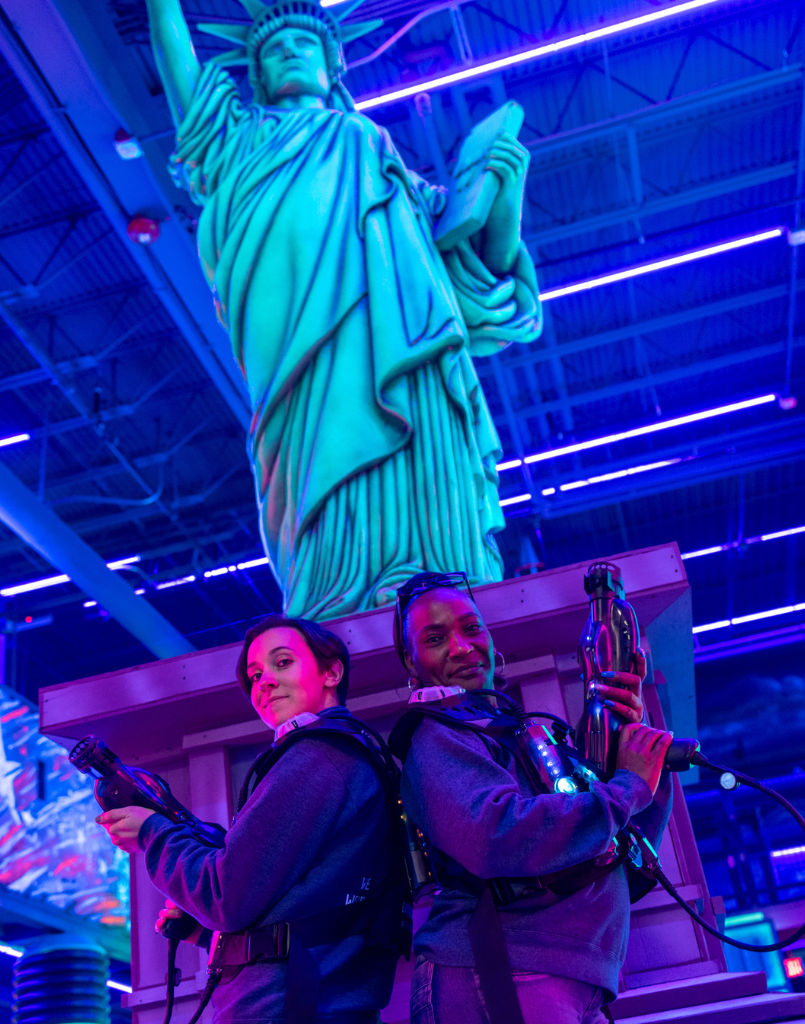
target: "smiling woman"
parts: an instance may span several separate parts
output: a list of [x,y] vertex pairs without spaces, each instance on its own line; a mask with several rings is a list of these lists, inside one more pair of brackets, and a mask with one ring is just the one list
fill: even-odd
[[216,963],[224,971],[212,997],[214,1023],[241,1024],[256,1020],[302,1024],[325,1018],[329,1024],[377,1024],[378,1012],[389,1000],[398,953],[407,942],[399,911],[408,894],[392,824],[392,795],[386,781],[388,750],[365,741],[368,729],[345,709],[350,657],[342,640],[314,622],[271,615],[247,631],[236,667],[237,677],[261,719],[274,731],[274,741],[255,761],[242,788],[236,814],[221,850],[201,846],[187,828],[136,806],[107,812],[99,817],[116,845],[130,852],[143,851],[147,873],[167,901],[155,924],[159,933],[170,920],[185,916],[187,941],[207,946],[214,930],[223,934],[213,942]]
[[303,619],[290,619],[278,614],[268,617],[247,631],[236,669],[238,680],[261,718],[269,728],[276,729],[291,718],[304,712],[316,714],[327,708],[345,704],[349,677],[349,657],[345,646],[339,638],[314,622]]
[[427,921],[415,934],[411,1013],[413,1024],[543,1024],[605,1024],[604,1004],[615,998],[628,935],[630,884],[615,838],[632,818],[654,844],[658,843],[670,813],[671,781],[662,765],[672,736],[641,724],[644,659],[638,659],[635,673],[613,673],[595,684],[602,696],[612,700],[625,721],[614,776],[573,794],[550,788],[534,775],[517,739],[523,723],[494,690],[495,646],[463,572],[417,574],[398,590],[394,635],[396,650],[409,672],[410,708],[391,733],[390,748],[403,761],[402,798],[410,820],[428,837],[431,860],[440,885]]

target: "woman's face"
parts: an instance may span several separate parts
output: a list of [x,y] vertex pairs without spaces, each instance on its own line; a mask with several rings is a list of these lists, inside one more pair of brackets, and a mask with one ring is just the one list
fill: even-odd
[[460,686],[467,690],[475,690],[493,687],[494,662],[494,647],[491,635],[473,601],[461,591],[450,588],[430,590],[415,599],[408,608],[405,629],[406,647],[405,656],[408,669],[421,687],[440,685]]
[[260,634],[249,646],[247,658],[247,672],[251,687],[250,695],[253,706],[264,723],[273,730],[296,715],[305,712],[317,713],[338,703],[336,689],[343,675],[343,664],[338,660],[322,672],[313,654],[302,635],[291,627],[274,627]]
[[296,101],[302,96],[311,97],[323,102],[330,93],[329,74],[322,40],[316,33],[296,28],[288,27],[272,35],[263,43],[259,54],[260,74],[269,104],[280,105]]

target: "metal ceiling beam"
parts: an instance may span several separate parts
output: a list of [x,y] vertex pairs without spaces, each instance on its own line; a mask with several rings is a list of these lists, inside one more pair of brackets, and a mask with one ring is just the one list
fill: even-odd
[[45,228],[68,221],[77,221],[83,219],[99,210],[97,204],[86,204],[48,214],[30,221],[8,225],[0,228],[0,239],[2,239]]
[[611,227],[625,222],[650,216],[754,187],[795,176],[797,171],[796,161],[787,161],[782,163],[762,167],[750,172],[717,180],[637,204],[633,204],[604,213],[540,230],[526,235],[525,240],[528,245],[538,248],[544,245]]
[[22,129],[0,136],[0,148],[5,146],[34,139],[50,130],[44,123],[38,123]]
[[[727,298],[690,307],[659,317],[649,318],[607,331],[560,343],[557,350],[535,349],[529,352],[534,346],[526,346],[523,354],[512,355],[512,348],[502,356],[507,366],[512,368],[549,361],[557,357],[563,358],[600,347],[630,339],[636,334],[644,335],[684,325],[698,320],[721,315],[759,304],[787,298],[790,285],[786,283],[731,296]],[[805,290],[805,281],[800,281],[797,286],[798,290]],[[478,361],[477,366],[485,371],[485,363]]]
[[[728,456],[727,470],[722,476],[758,467],[756,452],[767,453],[771,459],[774,452],[782,453],[783,461],[805,457],[805,416],[786,416],[770,422],[722,432],[712,436],[652,447],[641,454],[604,461],[600,458],[585,466],[565,469],[561,474],[543,478],[530,503],[508,507],[507,516],[537,513],[549,517],[571,514],[638,497],[661,493],[708,480],[708,474],[722,456]],[[651,463],[680,458],[680,464],[644,473],[561,492],[560,485],[606,472],[616,472],[644,462]],[[555,495],[542,497],[542,484],[558,488]],[[684,473],[695,474],[689,479],[679,480]]]
[[[770,358],[786,352],[786,341],[781,341],[731,353],[725,356],[695,362],[686,366],[678,367],[593,390],[581,392],[557,399],[517,409],[517,415],[522,416],[540,414],[596,402],[672,382],[717,371],[733,366]],[[792,340],[792,348],[805,347],[805,338]]]
[[548,500],[540,497],[538,507],[529,507],[528,512],[538,511],[544,519],[554,519],[600,508],[618,503],[640,499],[700,484],[709,484],[716,480],[803,459],[805,448],[805,431],[801,430],[798,436],[771,443],[751,452],[724,452],[718,455],[691,460],[668,468],[667,475],[663,469],[609,483],[595,484],[587,488],[565,493],[556,501],[549,504]]
[[659,103],[597,122],[527,142],[526,146],[532,153],[532,168],[543,157],[557,150],[582,145],[653,121],[684,117],[695,111],[723,102],[732,101],[752,93],[775,89],[802,79],[803,64],[796,64],[787,67],[729,82],[704,90]]
[[[149,499],[152,495],[150,487],[137,470],[113,442],[106,436],[102,425],[104,418],[112,418],[109,414],[127,406],[122,406],[115,410],[105,410],[94,416],[79,397],[70,380],[66,380],[55,364],[41,349],[23,323],[0,301],[0,318],[6,325],[29,355],[47,372],[62,394],[80,415],[75,420],[60,424],[64,427],[69,423],[75,423],[79,426],[91,425],[98,435],[101,442],[144,492]],[[132,413],[182,367],[177,367],[153,388],[127,407]],[[163,501],[155,500],[154,507],[173,520],[177,514],[167,509]],[[30,432],[34,436],[49,432],[50,427],[46,426]]]
[[[30,55],[31,48],[22,43],[8,14],[9,5],[5,3],[6,12],[0,7],[0,51],[34,103],[58,143],[107,217],[141,272],[150,285],[242,427],[248,432],[251,416],[248,398],[223,333],[211,339],[202,331],[161,264],[147,248],[130,242],[127,235],[127,227],[130,217],[121,201],[66,113],[65,107]],[[47,16],[38,17],[27,0],[23,8],[14,7],[13,11],[30,29],[48,37],[49,54],[56,56],[67,32],[55,8],[46,8]],[[98,90],[97,83],[89,80],[87,64],[82,63],[73,76],[77,87]],[[77,57],[73,39],[63,55],[65,66]]]
[[195,649],[182,634],[142,597],[138,597],[119,575],[108,569],[103,559],[50,509],[43,505],[6,466],[0,463],[0,520],[55,568],[64,573],[89,597],[95,600],[130,633],[158,658],[167,658],[191,653]]

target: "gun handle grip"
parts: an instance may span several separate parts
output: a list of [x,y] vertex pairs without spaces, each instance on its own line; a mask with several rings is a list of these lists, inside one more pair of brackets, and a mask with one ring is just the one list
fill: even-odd
[[163,937],[180,941],[187,939],[193,932],[198,927],[199,923],[193,916],[183,911],[181,917],[168,919],[162,930]]

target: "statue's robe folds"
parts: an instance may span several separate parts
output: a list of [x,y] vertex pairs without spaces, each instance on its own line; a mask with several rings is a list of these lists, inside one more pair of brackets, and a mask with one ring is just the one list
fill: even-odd
[[207,65],[179,131],[172,166],[175,178],[203,208],[197,229],[200,257],[251,395],[254,410],[250,443],[265,549],[285,595],[285,612],[324,620],[393,601],[393,590],[414,572],[465,570],[476,584],[502,578],[502,562],[492,534],[505,526],[496,491],[499,442],[470,354],[489,355],[513,341],[533,341],[542,327],[534,267],[523,246],[510,277],[494,278],[467,242],[443,255],[434,247],[431,228],[445,201],[444,193],[405,168],[386,131],[361,114],[329,109],[283,109],[244,104],[232,79],[219,67]]

